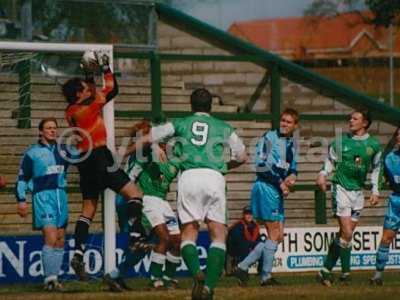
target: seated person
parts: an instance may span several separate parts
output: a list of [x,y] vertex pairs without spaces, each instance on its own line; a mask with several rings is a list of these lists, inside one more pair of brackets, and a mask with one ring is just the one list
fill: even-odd
[[241,219],[231,226],[228,231],[227,246],[227,253],[228,257],[227,259],[226,270],[229,275],[233,268],[248,255],[251,251],[257,244],[260,240],[260,229],[258,224],[254,221],[250,206],[245,206],[243,210]]

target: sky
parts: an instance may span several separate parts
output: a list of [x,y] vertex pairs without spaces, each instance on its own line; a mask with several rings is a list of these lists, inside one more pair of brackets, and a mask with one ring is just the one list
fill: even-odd
[[304,10],[313,0],[173,0],[173,6],[216,27],[225,30],[233,23],[237,21],[272,18],[292,16],[302,16]]

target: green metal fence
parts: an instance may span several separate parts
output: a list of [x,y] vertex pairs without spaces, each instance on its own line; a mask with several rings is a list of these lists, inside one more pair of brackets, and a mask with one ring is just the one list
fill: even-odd
[[[314,191],[314,215],[315,223],[319,225],[327,224],[327,197],[326,193],[320,190],[317,185],[313,184],[297,184],[291,188],[291,192],[306,191]],[[14,188],[5,188],[0,190],[0,194],[10,194],[14,193]],[[79,193],[80,191],[79,187],[70,187],[66,189],[68,193]],[[388,187],[384,185],[383,190],[388,190]],[[330,190],[330,186],[328,184],[327,189]],[[369,188],[369,186],[366,187]]]

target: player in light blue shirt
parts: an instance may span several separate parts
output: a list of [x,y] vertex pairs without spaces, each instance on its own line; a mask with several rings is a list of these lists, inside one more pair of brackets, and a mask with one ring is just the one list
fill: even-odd
[[400,126],[395,133],[395,148],[384,157],[384,168],[386,177],[392,192],[389,196],[388,205],[384,220],[383,229],[383,233],[379,247],[376,256],[376,271],[374,275],[370,280],[370,284],[375,285],[383,285],[383,271],[389,259],[389,247],[396,235],[396,234],[400,227]]
[[26,200],[26,192],[30,190],[32,194],[33,228],[42,231],[44,239],[44,245],[42,249],[42,260],[44,275],[45,290],[52,291],[61,291],[62,287],[58,280],[58,276],[63,262],[65,229],[68,222],[68,208],[66,188],[67,184],[66,177],[68,165],[79,156],[74,147],[57,143],[57,123],[55,118],[46,118],[41,121],[39,125],[39,134],[40,138],[37,144],[30,146],[25,152],[22,159],[16,185],[16,198],[18,202],[17,211],[21,217],[26,217],[28,212],[28,208]]
[[296,110],[292,109],[286,109],[281,114],[279,130],[272,130],[264,134],[259,141],[256,147],[256,169],[257,177],[251,192],[251,207],[254,218],[258,221],[265,225],[268,234],[268,238],[265,242],[259,243],[245,259],[238,264],[235,274],[240,284],[245,285],[248,279],[248,268],[262,257],[263,264],[262,268],[261,281],[262,286],[275,285],[279,284],[271,275],[274,257],[279,243],[283,241],[284,227],[284,208],[283,203],[284,199],[289,193],[289,189],[295,182],[297,174],[297,167],[296,158],[297,154],[295,141],[293,137],[293,133],[298,126],[298,114]]

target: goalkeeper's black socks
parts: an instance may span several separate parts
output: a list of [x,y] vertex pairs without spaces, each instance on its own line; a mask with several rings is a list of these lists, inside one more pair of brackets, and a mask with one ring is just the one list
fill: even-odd
[[128,219],[133,223],[136,219],[137,219],[141,220],[142,214],[142,207],[143,209],[142,199],[137,197],[127,200],[127,207],[126,211]]
[[89,218],[82,215],[81,215],[77,221],[76,223],[75,232],[74,237],[75,235],[75,254],[78,254],[83,255],[89,232],[89,229],[92,219]]
[[142,222],[141,218],[136,218],[134,219],[130,219],[128,222],[128,230],[130,238],[130,240],[136,240],[143,237],[147,237],[146,231],[142,223]]

